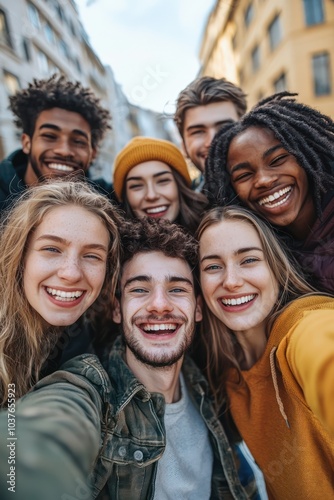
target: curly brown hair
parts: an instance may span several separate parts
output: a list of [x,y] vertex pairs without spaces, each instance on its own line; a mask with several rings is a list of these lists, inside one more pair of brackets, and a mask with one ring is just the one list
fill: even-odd
[[100,105],[100,99],[95,96],[91,89],[83,87],[80,82],[71,82],[63,75],[60,76],[55,74],[48,79],[44,80],[34,79],[27,88],[19,91],[14,95],[9,98],[10,103],[9,107],[16,117],[14,120],[15,125],[32,138],[37,118],[42,111],[56,107],[62,109],[80,114],[87,122],[91,126],[92,147],[97,148],[103,137],[107,129],[111,129],[109,122],[111,118],[109,111]]
[[142,219],[125,221],[120,229],[122,253],[121,254],[121,268],[138,253],[147,252],[161,252],[168,257],[184,259],[189,265],[196,277],[198,257],[198,243],[190,234],[185,232],[181,227],[167,220],[159,219],[144,218]]

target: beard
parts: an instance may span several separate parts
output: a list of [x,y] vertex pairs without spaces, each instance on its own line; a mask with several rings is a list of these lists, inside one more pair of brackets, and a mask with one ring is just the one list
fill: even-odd
[[[185,318],[182,318],[184,322],[181,328],[184,326],[184,331],[179,342],[173,347],[161,345],[156,353],[154,348],[148,348],[144,346],[141,341],[131,327],[128,327],[122,319],[121,334],[126,345],[136,358],[140,362],[152,368],[167,368],[172,366],[183,357],[191,345],[195,334],[195,319],[193,319],[189,322],[185,321]],[[180,318],[171,315],[167,315],[163,318],[159,318],[159,321],[169,322]],[[157,317],[149,316],[142,322],[157,320]]]

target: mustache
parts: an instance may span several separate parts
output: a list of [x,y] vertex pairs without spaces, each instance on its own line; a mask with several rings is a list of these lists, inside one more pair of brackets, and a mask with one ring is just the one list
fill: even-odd
[[135,316],[132,320],[132,324],[139,323],[143,323],[156,321],[163,322],[177,322],[177,323],[181,322],[183,323],[187,321],[186,317],[182,315],[166,314],[161,315],[153,314],[148,314],[150,315]]

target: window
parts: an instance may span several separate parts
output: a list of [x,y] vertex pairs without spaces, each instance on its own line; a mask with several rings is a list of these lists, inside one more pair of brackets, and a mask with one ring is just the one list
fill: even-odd
[[37,57],[38,65],[40,70],[43,75],[47,75],[48,73],[49,66],[48,65],[48,59],[46,55],[41,51],[37,49]]
[[270,47],[272,51],[277,47],[280,42],[282,38],[281,24],[279,15],[277,15],[273,20],[269,26],[268,31],[270,42]]
[[59,45],[61,53],[67,58],[70,59],[70,55],[68,47],[66,43],[62,40],[60,40]]
[[47,22],[44,26],[44,33],[47,40],[52,44],[56,43],[55,42],[55,34],[50,24],[48,23]]
[[31,59],[30,49],[29,42],[27,39],[23,38],[22,43],[22,48],[25,59],[25,60],[29,62]]
[[280,92],[287,90],[286,74],[283,72],[274,82],[274,87],[275,93]]
[[29,3],[28,6],[28,12],[29,18],[33,26],[38,29],[40,28],[40,20],[39,13],[35,6]]
[[250,3],[246,9],[245,11],[244,18],[244,22],[246,27],[248,27],[250,24],[254,16],[254,8],[252,3]]
[[308,26],[311,25],[318,24],[324,22],[324,17],[323,0],[303,0],[304,6],[304,11],[306,23]]
[[6,18],[4,11],[0,10],[0,43],[2,43],[8,46],[8,47],[12,47],[11,38],[10,40],[10,35]]
[[20,84],[18,78],[14,75],[11,73],[4,70],[4,81],[8,94],[11,95],[15,94],[20,88]]
[[313,75],[314,93],[318,96],[331,94],[330,66],[329,54],[325,52],[316,55],[312,57]]
[[254,74],[259,68],[260,66],[260,50],[259,46],[256,46],[253,50],[251,55],[252,61],[252,68]]

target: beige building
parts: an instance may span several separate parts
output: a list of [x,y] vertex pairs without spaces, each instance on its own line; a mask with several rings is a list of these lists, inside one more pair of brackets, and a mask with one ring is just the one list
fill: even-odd
[[201,75],[208,75],[216,77],[224,77],[240,85],[248,95],[249,108],[260,99],[282,90],[288,90],[299,94],[299,100],[334,118],[334,0],[218,0],[209,17],[204,33],[200,53],[201,67]]

